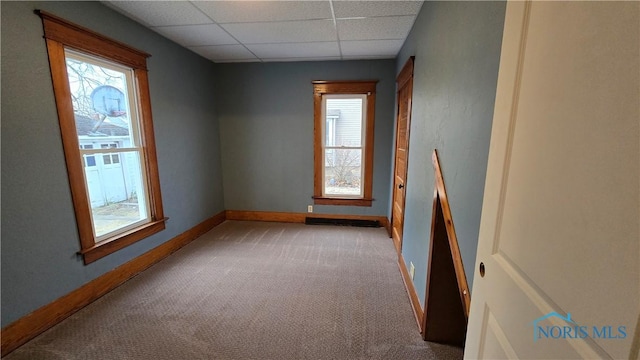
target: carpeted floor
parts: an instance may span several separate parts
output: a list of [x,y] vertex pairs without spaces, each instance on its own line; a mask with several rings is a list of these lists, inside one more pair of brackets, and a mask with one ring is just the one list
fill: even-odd
[[293,224],[227,221],[144,272],[5,357],[9,360],[26,359],[461,359],[462,349],[422,341],[401,278],[393,245],[383,229]]

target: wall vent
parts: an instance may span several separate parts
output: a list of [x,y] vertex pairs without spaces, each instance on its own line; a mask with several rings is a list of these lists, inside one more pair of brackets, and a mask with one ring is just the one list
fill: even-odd
[[338,225],[345,226],[368,227],[380,227],[380,221],[376,220],[347,219],[332,218],[310,217],[305,217],[305,224],[310,225]]

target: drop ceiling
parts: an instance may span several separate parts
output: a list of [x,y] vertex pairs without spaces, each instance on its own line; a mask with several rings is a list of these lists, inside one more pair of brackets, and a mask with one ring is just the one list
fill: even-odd
[[422,1],[342,1],[334,0],[312,1],[103,1],[110,7],[173,41],[214,62],[259,62],[282,61],[338,60],[395,58],[408,34],[422,5]]

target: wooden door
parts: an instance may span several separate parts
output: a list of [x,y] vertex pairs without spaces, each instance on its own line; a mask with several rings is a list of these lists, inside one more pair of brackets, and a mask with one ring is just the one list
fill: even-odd
[[634,2],[514,2],[507,5],[495,107],[465,354],[465,358],[605,359],[638,357],[638,335],[640,284],[639,184],[640,162],[640,3]]
[[398,106],[396,136],[394,175],[394,181],[392,209],[391,233],[397,252],[400,253],[402,246],[402,237],[404,217],[406,180],[408,164],[408,156],[409,134],[411,113],[413,78],[413,69],[414,57],[410,57],[404,66],[397,78],[397,102]]

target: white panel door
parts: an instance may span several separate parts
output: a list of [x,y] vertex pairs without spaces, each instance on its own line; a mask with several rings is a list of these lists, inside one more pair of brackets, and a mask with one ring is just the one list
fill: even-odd
[[[528,358],[532,359],[609,358],[638,358],[640,314],[640,2],[509,2],[507,7],[493,126],[465,353],[465,358]],[[481,262],[484,266],[484,277],[479,270]]]

